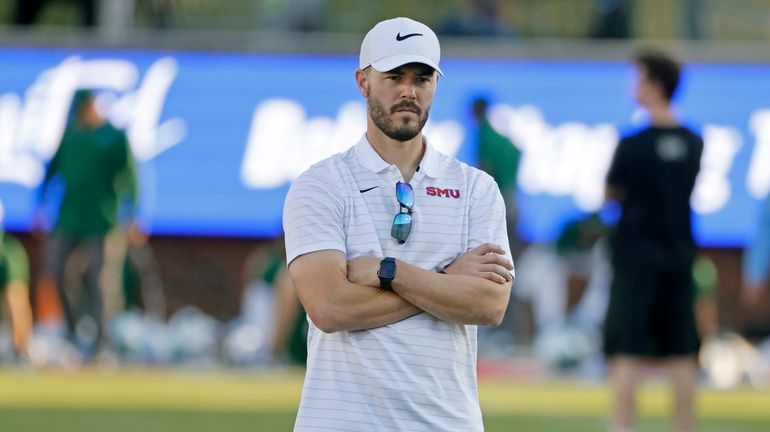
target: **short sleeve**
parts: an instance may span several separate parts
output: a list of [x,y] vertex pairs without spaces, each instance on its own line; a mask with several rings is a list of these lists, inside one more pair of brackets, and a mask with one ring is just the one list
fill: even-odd
[[[469,215],[469,228],[468,246],[466,252],[485,243],[497,244],[506,250],[506,259],[513,263],[507,230],[506,215],[506,209],[503,198],[497,185],[491,177],[481,172],[471,188]],[[510,273],[515,276],[515,269]]]
[[328,173],[324,173],[317,167],[313,167],[294,181],[287,195],[284,206],[283,219],[287,259],[288,265],[297,257],[308,253],[323,250],[335,250],[346,251],[346,244],[344,230],[344,199],[342,195],[346,189],[340,187]]
[[4,244],[3,245],[4,252],[0,256],[0,260],[2,260],[2,255],[5,255],[6,275],[6,283],[18,281],[27,284],[29,283],[29,265],[26,251],[20,241],[14,237],[6,234],[5,238],[1,240]]

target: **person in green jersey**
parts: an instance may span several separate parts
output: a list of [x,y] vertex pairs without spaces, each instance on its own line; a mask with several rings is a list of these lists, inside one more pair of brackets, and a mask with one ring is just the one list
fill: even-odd
[[32,314],[29,293],[29,268],[26,250],[17,238],[3,231],[3,209],[2,202],[0,202],[0,306],[0,318],[10,324],[14,349],[18,355],[26,355],[28,342],[32,329]]
[[[489,120],[488,115],[489,101],[484,97],[478,97],[473,100],[471,108],[472,114],[476,123],[477,164],[478,168],[490,175],[496,182],[502,195],[505,206],[505,215],[508,238],[508,244],[513,258],[518,259],[524,251],[524,247],[518,235],[518,218],[519,214],[516,198],[516,188],[521,152],[511,140],[494,129]],[[515,295],[511,295],[501,329],[490,330],[494,332],[509,332],[517,340],[526,341],[530,336],[531,329],[527,317],[526,303]],[[491,329],[483,329],[484,333]]]
[[477,124],[477,157],[478,167],[493,177],[501,192],[505,203],[508,236],[512,255],[516,257],[521,251],[521,245],[517,235],[518,210],[515,197],[519,164],[521,157],[521,151],[506,137],[494,129],[490,123],[487,113],[489,101],[482,97],[474,99],[472,106],[472,112]]
[[[67,326],[68,336],[87,355],[96,353],[102,341],[105,312],[105,298],[118,298],[120,293],[111,293],[109,287],[118,288],[123,254],[111,252],[114,248],[108,241],[119,227],[119,214],[127,219],[125,227],[129,233],[137,232],[133,219],[138,193],[136,169],[126,133],[117,129],[98,113],[93,91],[81,90],[74,95],[71,120],[64,132],[58,149],[48,165],[40,188],[39,201],[41,208],[53,179],[60,181],[63,188],[63,195],[58,207],[58,216],[46,244],[43,271],[56,285]],[[92,320],[84,320],[96,325],[83,325],[77,333],[76,327],[80,321],[75,312],[75,300],[65,285],[65,270],[69,258],[77,247],[82,248],[87,262],[84,283],[89,301],[86,312]]]

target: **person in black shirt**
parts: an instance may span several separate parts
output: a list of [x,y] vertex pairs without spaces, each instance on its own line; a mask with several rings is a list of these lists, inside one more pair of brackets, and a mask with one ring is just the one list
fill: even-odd
[[687,432],[695,430],[694,397],[697,368],[696,357],[699,347],[693,308],[694,294],[692,266],[696,249],[692,234],[690,198],[700,166],[703,143],[701,137],[679,123],[671,108],[671,100],[677,89],[680,67],[674,60],[662,53],[646,52],[637,56],[634,60],[638,76],[635,91],[637,102],[648,111],[650,126],[621,140],[616,149],[607,177],[606,199],[619,202],[623,211],[611,238],[612,262],[614,273],[604,332],[604,350],[609,360],[609,370],[614,400],[612,426],[615,431],[632,431],[635,423],[635,400],[641,362],[649,358],[660,358],[668,368],[674,395],[673,427],[676,432]]

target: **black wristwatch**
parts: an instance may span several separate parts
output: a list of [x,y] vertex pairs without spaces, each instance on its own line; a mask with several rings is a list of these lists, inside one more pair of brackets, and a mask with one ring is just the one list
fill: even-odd
[[391,283],[395,277],[396,271],[396,265],[395,258],[391,257],[386,257],[380,262],[380,266],[377,275],[380,281],[380,288],[384,290],[391,290],[392,288]]

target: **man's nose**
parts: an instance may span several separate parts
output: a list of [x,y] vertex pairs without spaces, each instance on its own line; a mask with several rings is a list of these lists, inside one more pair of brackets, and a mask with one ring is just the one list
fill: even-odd
[[401,87],[401,98],[410,99],[416,99],[416,86],[413,81],[409,80],[404,80]]

